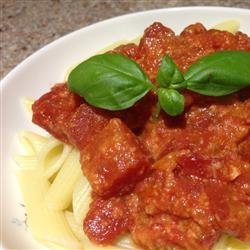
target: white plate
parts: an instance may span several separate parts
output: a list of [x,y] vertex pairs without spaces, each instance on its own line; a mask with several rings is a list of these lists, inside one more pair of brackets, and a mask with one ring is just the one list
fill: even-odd
[[236,19],[240,21],[242,31],[250,35],[250,10],[230,8],[210,7],[188,7],[184,8],[163,9],[131,14],[107,20],[87,27],[74,32],[57,40],[41,49],[21,63],[4,78],[1,84],[2,108],[1,120],[2,122],[3,134],[1,150],[2,150],[1,181],[2,188],[1,199],[1,209],[3,212],[1,220],[1,237],[3,248],[10,249],[42,249],[42,246],[35,242],[27,231],[24,221],[25,219],[25,209],[20,205],[22,201],[15,177],[15,165],[11,158],[14,153],[18,151],[17,136],[18,131],[29,129],[40,130],[32,124],[21,106],[20,99],[25,96],[36,98],[49,90],[50,86],[57,82],[62,82],[69,67],[82,60],[94,54],[103,48],[119,40],[130,40],[137,37],[143,33],[144,29],[154,21],[159,21],[168,26],[178,33],[186,26],[192,23],[201,22],[207,27],[211,27],[219,22],[229,19]]

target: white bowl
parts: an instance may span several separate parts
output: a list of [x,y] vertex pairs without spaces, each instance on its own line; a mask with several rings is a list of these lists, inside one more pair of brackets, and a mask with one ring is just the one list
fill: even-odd
[[1,235],[2,247],[8,249],[43,249],[43,247],[33,240],[24,223],[25,217],[25,209],[21,206],[22,200],[15,177],[15,164],[12,160],[13,154],[18,151],[17,134],[19,131],[28,129],[41,131],[39,128],[32,124],[20,103],[21,97],[30,97],[37,98],[48,90],[55,82],[62,82],[69,67],[94,54],[103,48],[111,44],[120,40],[130,40],[135,38],[142,34],[145,28],[153,22],[158,20],[178,33],[186,26],[192,23],[201,22],[207,27],[211,27],[219,22],[229,19],[235,19],[239,20],[241,25],[240,30],[250,35],[250,10],[242,9],[215,7],[187,7],[185,8],[178,8],[154,10],[126,15],[107,20],[84,28],[76,31],[57,40],[41,49],[25,60],[8,74],[3,80],[1,84],[2,107],[1,119],[3,131],[2,143],[1,148],[2,152],[1,179],[1,209],[2,213],[1,224]]

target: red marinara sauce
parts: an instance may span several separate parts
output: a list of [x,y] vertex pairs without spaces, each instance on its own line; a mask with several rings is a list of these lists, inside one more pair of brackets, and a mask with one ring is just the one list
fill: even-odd
[[[129,232],[136,243],[146,249],[168,249],[209,250],[223,233],[228,233],[246,242],[250,242],[250,116],[250,89],[245,89],[235,94],[219,98],[207,97],[187,91],[183,93],[185,97],[185,112],[177,117],[171,117],[162,112],[157,120],[150,117],[155,103],[154,95],[148,95],[134,107],[124,111],[108,112],[92,107],[71,93],[63,85],[54,88],[33,104],[33,121],[61,140],[75,145],[81,152],[82,169],[93,188],[93,201],[83,223],[85,232],[92,242],[104,245],[111,244],[123,233]],[[178,35],[160,23],[153,23],[145,32],[138,45],[130,44],[120,46],[111,53],[121,53],[138,62],[154,83],[162,57],[166,54],[170,55],[181,70],[185,71],[196,60],[206,55],[219,50],[241,50],[250,51],[250,37],[240,32],[233,34],[225,31],[207,30],[203,25],[198,23],[187,27]],[[59,103],[60,113],[57,109],[55,102]]]

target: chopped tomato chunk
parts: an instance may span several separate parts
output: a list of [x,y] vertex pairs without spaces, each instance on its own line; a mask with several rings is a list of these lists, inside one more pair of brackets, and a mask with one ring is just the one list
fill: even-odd
[[33,116],[32,121],[36,124],[48,131],[51,134],[57,138],[67,143],[69,142],[66,130],[68,121],[74,112],[80,105],[82,102],[82,98],[73,93],[69,92],[66,84],[56,84],[51,90],[51,91],[45,94],[35,101],[33,105],[32,104]]
[[138,47],[137,45],[133,43],[128,43],[130,44],[121,45],[113,50],[112,52],[113,52],[117,53],[122,54],[130,58],[131,59],[135,60],[138,59],[139,55],[138,51]]
[[99,198],[94,200],[88,213],[84,221],[84,230],[88,237],[95,242],[100,244],[109,244],[113,242],[116,238],[118,236],[128,230],[129,222],[128,210],[126,209],[124,200],[120,198],[112,198],[108,200],[103,200]]
[[95,193],[101,196],[107,196],[121,192],[125,192],[131,189],[131,185],[135,184],[135,182],[142,178],[150,165],[150,160],[143,147],[143,146],[132,132],[117,118],[115,119],[111,119],[107,126],[103,129],[101,133],[96,136],[94,140],[81,151],[81,161],[84,173],[90,182]]
[[110,118],[109,113],[97,108],[91,106],[85,103],[84,103],[76,109],[76,110],[68,122],[67,129],[67,134],[70,142],[76,146],[79,150],[83,149],[92,139],[95,135],[101,131],[108,123]]

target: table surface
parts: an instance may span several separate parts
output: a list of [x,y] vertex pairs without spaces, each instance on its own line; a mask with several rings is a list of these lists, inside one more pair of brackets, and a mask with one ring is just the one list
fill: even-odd
[[250,9],[250,0],[159,0],[93,0],[17,0],[0,0],[1,10],[0,16],[1,20],[0,25],[0,78],[2,78],[13,68],[25,58],[40,48],[58,38],[72,31],[86,26],[93,23],[112,17],[128,13],[152,9],[173,7],[182,6],[214,6],[237,7]]

